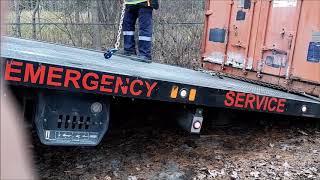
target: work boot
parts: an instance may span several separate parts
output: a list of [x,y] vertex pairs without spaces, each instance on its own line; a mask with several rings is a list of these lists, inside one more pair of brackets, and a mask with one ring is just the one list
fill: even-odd
[[137,54],[135,52],[129,51],[125,51],[124,49],[123,54],[123,55],[128,56],[135,56]]
[[152,59],[145,56],[143,56],[139,55],[138,58],[140,60],[142,61],[140,62],[152,63]]

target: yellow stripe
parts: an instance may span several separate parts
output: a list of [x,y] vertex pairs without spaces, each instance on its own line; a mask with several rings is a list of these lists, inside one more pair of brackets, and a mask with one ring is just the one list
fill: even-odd
[[189,97],[189,101],[195,101],[196,95],[196,91],[197,93],[196,89],[191,89],[190,92]]
[[179,87],[175,85],[172,87],[172,88],[170,97],[174,99],[177,98]]
[[125,3],[126,4],[134,5],[142,2],[147,2],[147,0],[136,0],[129,2],[131,1],[126,0]]

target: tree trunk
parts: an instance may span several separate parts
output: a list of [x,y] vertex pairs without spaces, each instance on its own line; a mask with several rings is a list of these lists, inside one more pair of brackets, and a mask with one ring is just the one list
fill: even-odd
[[34,7],[33,4],[33,0],[29,0],[30,4],[29,2],[30,7],[29,7],[31,11]]
[[95,49],[100,50],[101,50],[101,38],[100,25],[98,25],[99,21],[99,16],[98,9],[99,11],[98,3],[99,5],[98,0],[94,0],[96,1],[93,1],[92,11],[92,15],[93,31],[93,45]]
[[36,3],[36,4],[33,10],[32,15],[32,38],[35,39],[37,38],[36,33],[36,13],[38,12],[39,8],[39,0],[37,0]]
[[14,0],[15,10],[15,21],[16,25],[15,34],[17,37],[21,37],[21,17],[20,4],[20,0]]
[[76,36],[80,47],[82,47],[82,26],[80,24],[80,19],[81,7],[81,3],[80,1],[82,0],[77,0],[76,2],[75,17],[75,23],[78,24],[74,27],[76,27],[76,34],[77,32]]
[[38,28],[40,40],[42,38],[41,33],[41,21],[40,17],[41,17],[40,13],[41,7],[40,9],[41,0],[39,0],[39,9],[37,15],[38,13]]

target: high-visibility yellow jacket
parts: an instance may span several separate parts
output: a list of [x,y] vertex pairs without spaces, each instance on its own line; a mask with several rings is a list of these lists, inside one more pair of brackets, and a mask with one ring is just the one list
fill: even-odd
[[143,2],[147,2],[149,0],[125,0],[125,4],[128,4],[133,5],[138,4]]
[[138,5],[151,7],[155,9],[158,9],[159,8],[159,4],[158,0],[124,0],[125,4],[128,5]]

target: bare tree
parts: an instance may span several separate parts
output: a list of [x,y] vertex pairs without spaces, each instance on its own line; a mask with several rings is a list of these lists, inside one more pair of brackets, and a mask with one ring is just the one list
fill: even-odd
[[93,45],[95,49],[100,50],[101,50],[101,32],[99,24],[98,26],[99,20],[99,4],[98,0],[94,0],[93,3],[91,11],[92,11],[92,15],[93,31]]
[[16,34],[14,34],[18,37],[21,37],[21,17],[20,4],[20,0],[14,0],[15,12],[15,22],[16,26],[15,31]]
[[38,33],[41,40],[41,17],[40,13],[41,9],[41,0],[39,0],[39,9],[37,14],[38,16]]
[[36,4],[32,12],[32,38],[35,39],[37,38],[36,31],[36,14],[39,10],[39,5],[40,1],[38,0],[36,0]]
[[81,45],[82,47],[82,31],[80,25],[80,21],[81,5],[81,0],[77,0],[76,2],[75,17],[75,23],[77,24],[76,33],[77,39],[80,47]]

